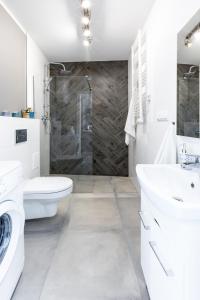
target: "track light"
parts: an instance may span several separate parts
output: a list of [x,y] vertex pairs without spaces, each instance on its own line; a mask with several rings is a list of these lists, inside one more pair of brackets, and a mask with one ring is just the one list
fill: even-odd
[[89,47],[90,45],[90,41],[88,39],[84,39],[83,41],[83,45],[86,47]]
[[198,30],[194,33],[194,37],[196,40],[200,40],[200,28],[198,28]]
[[91,4],[89,0],[81,0],[82,13],[81,24],[82,22],[83,37],[84,35],[83,45],[86,47],[90,46],[90,45],[92,41],[92,36],[90,28],[91,12],[90,8]]
[[90,18],[87,16],[83,16],[82,19],[82,23],[85,25],[89,25],[90,21]]
[[191,48],[192,44],[192,41],[190,39],[186,38],[185,41],[185,45],[187,48]]
[[89,28],[85,28],[83,32],[83,35],[86,37],[90,37],[91,36],[91,32]]
[[82,0],[82,1],[81,5],[83,9],[89,9],[91,5],[90,1],[88,0]]

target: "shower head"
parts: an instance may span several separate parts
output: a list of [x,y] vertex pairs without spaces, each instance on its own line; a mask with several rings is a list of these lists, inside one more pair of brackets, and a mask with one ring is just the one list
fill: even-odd
[[190,66],[189,71],[185,73],[184,72],[184,77],[182,78],[186,79],[191,78],[194,74],[195,76],[195,74],[197,70],[193,70],[195,71],[192,70],[196,68],[199,69],[199,67],[194,65],[192,66]]
[[66,70],[65,65],[62,63],[55,62],[51,62],[50,64],[49,62],[49,65],[53,64],[54,65],[58,65],[62,67],[62,69],[60,71],[60,75],[64,75],[62,76],[66,75],[70,75],[71,74],[71,70]]
[[72,73],[71,70],[62,70],[60,71],[60,75],[66,76],[64,75],[70,75]]

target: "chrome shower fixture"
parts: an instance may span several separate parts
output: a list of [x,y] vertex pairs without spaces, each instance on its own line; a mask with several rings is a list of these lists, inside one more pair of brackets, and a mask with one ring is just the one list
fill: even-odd
[[66,75],[71,74],[71,70],[66,70],[65,65],[63,63],[55,62],[50,62],[49,65],[53,64],[54,65],[58,65],[62,66],[62,70],[60,71],[61,75]]
[[193,69],[198,69],[199,71],[199,67],[194,65],[192,66],[190,66],[189,71],[185,73],[184,72],[184,77],[182,78],[187,79],[192,78],[193,75],[196,75],[194,74],[198,71]]
[[186,37],[185,40],[185,46],[188,48],[192,47],[192,44],[194,39],[196,40],[200,40],[200,22],[199,22]]

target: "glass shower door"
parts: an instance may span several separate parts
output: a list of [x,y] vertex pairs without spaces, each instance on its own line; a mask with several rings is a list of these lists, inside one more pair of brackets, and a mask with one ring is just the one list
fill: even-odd
[[178,103],[177,112],[177,131],[179,135],[192,137],[199,138],[200,136],[199,122],[200,108],[199,101],[200,103],[199,83],[199,79],[197,78],[188,78],[184,79],[180,78],[178,80],[178,95],[177,99]]
[[88,88],[88,85],[85,77],[67,76],[58,76],[53,78],[50,88],[50,103],[51,125],[51,145],[50,150],[51,156],[51,173],[58,174],[92,174],[93,168],[92,164],[93,160],[92,145],[92,95]]

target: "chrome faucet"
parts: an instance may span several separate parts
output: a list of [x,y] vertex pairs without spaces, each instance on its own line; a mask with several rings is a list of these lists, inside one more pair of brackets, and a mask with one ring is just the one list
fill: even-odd
[[181,167],[185,169],[191,169],[192,167],[196,167],[200,168],[200,155],[193,154],[187,153],[186,149],[186,145],[185,142],[182,146],[180,164],[181,162]]
[[187,154],[186,152],[185,157],[186,158],[184,162],[183,160],[181,163],[181,167],[185,169],[189,169],[193,166],[194,167],[199,167],[200,169],[200,157],[199,155]]

